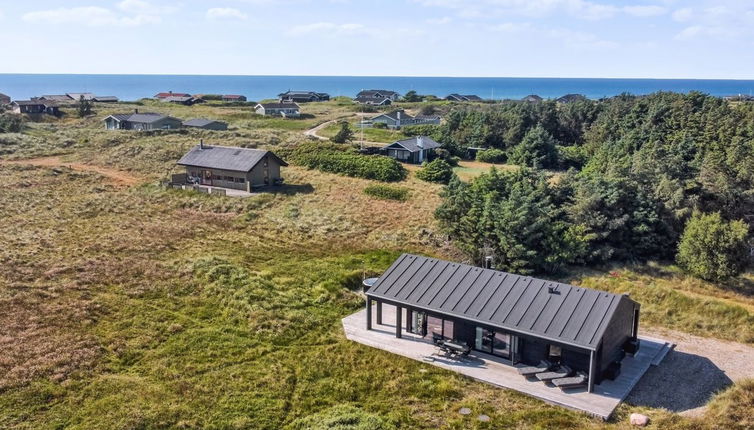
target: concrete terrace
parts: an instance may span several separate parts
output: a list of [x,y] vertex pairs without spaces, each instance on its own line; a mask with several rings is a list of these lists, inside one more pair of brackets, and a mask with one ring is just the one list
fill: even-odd
[[[346,317],[342,321],[346,337],[350,340],[463,374],[474,379],[500,387],[519,391],[549,403],[580,411],[607,420],[616,408],[626,397],[648,369],[659,364],[673,346],[662,340],[640,336],[641,344],[639,351],[634,357],[626,357],[622,362],[621,374],[613,381],[606,380],[595,386],[593,393],[588,393],[586,387],[563,390],[534,379],[528,379],[518,374],[516,368],[522,365],[511,365],[509,361],[487,354],[475,351],[468,357],[462,360],[450,359],[440,355],[431,340],[403,331],[402,338],[395,338],[395,307],[384,304],[382,325],[372,321],[373,330],[366,330],[366,308]],[[405,321],[405,313],[401,320]],[[374,308],[372,314],[376,314]]]

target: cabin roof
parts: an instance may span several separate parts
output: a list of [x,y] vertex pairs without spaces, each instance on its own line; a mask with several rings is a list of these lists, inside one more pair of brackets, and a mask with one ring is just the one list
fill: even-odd
[[257,149],[234,147],[202,145],[198,145],[193,148],[179,160],[177,164],[187,166],[194,166],[214,169],[218,169],[243,172],[248,172],[266,156],[270,155],[276,159],[283,166],[289,165],[270,151]]
[[389,148],[393,147],[397,145],[402,147],[410,152],[417,152],[423,149],[433,149],[437,148],[441,146],[441,144],[430,138],[425,136],[417,136],[406,139],[397,141],[383,148]]
[[632,300],[626,296],[545,280],[409,254],[402,254],[366,293],[370,297],[443,314],[495,327],[517,334],[528,335],[584,349],[597,350],[606,329],[619,307],[620,301]]

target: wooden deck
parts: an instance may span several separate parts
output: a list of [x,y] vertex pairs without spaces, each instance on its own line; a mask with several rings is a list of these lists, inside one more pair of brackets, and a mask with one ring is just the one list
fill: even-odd
[[[512,389],[532,396],[549,403],[584,412],[606,420],[650,367],[659,363],[673,346],[662,340],[642,337],[639,352],[633,357],[627,357],[623,360],[620,376],[613,381],[606,380],[595,386],[594,392],[588,393],[585,388],[563,390],[539,381],[528,379],[518,374],[515,367],[505,360],[486,354],[474,351],[469,358],[462,360],[449,359],[437,354],[437,348],[428,340],[403,331],[402,338],[395,338],[395,306],[383,305],[383,324],[378,325],[373,321],[372,330],[366,330],[366,308],[347,317],[342,320],[346,337],[350,340],[463,374],[480,381],[504,388]],[[372,314],[376,314],[374,308]]]

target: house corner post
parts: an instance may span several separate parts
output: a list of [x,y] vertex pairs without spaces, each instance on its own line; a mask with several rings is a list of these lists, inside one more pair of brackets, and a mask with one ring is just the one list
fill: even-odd
[[402,314],[402,310],[401,306],[396,306],[396,322],[395,326],[396,332],[396,338],[401,338]]
[[372,329],[372,300],[371,298],[367,296],[366,301],[366,327],[367,331]]

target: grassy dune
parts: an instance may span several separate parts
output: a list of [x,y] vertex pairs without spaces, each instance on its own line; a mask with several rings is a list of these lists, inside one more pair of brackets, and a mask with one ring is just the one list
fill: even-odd
[[[232,129],[226,132],[163,132],[148,134],[104,131],[100,121],[106,111],[86,120],[71,119],[32,125],[23,135],[0,135],[6,159],[61,154],[63,159],[117,168],[143,180],[131,188],[109,182],[97,173],[63,168],[0,164],[3,233],[0,237],[0,393],[0,428],[26,429],[151,428],[221,428],[288,429],[323,428],[349,422],[367,428],[466,428],[577,429],[628,428],[625,417],[637,407],[622,405],[613,421],[606,423],[512,392],[477,383],[453,373],[347,341],[339,320],[364,305],[354,290],[363,277],[381,273],[402,250],[450,258],[462,258],[437,230],[432,214],[441,188],[410,178],[398,185],[408,190],[407,201],[378,200],[362,192],[372,181],[331,175],[292,166],[284,170],[287,188],[242,200],[162,189],[153,184],[168,172],[179,155],[201,138],[214,143],[275,148],[300,142],[300,132],[271,126],[238,108],[201,106],[196,109],[171,106],[181,118],[200,116],[229,120]],[[642,303],[645,324],[754,344],[754,301],[747,278],[725,286],[692,280],[668,266],[624,266],[574,273],[569,281],[631,295]],[[637,408],[651,415],[654,428],[686,429],[745,428],[751,425],[754,385],[743,382],[714,399],[707,414],[695,420],[657,409]],[[348,107],[311,105],[312,123],[341,114]],[[466,418],[457,413],[460,407],[471,407],[475,414]],[[491,416],[490,424],[475,420],[478,412]]]

